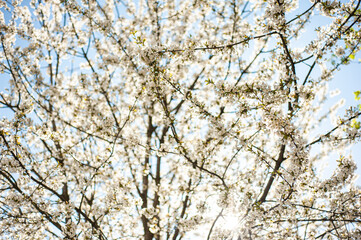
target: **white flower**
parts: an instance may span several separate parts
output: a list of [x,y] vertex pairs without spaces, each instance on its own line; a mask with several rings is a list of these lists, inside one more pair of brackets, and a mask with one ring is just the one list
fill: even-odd
[[345,52],[343,47],[338,47],[335,52],[336,56],[339,57],[343,56]]

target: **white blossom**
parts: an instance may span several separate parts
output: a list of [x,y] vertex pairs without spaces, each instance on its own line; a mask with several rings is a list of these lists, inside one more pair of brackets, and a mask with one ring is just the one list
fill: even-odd
[[[0,2],[0,71],[5,88],[0,94],[0,108],[10,112],[0,119],[0,219],[1,234],[7,239],[292,239],[358,239],[360,235],[360,189],[355,185],[357,163],[347,153],[348,147],[361,139],[359,107],[349,108],[343,116],[338,110],[345,103],[337,90],[329,91],[328,86],[336,70],[342,70],[359,51],[359,2],[325,1],[203,1],[129,1],[68,1],[50,0],[46,1],[14,1]],[[338,164],[331,175],[321,178],[322,163],[334,161]],[[329,95],[337,100],[334,106],[328,104]],[[327,20],[319,21],[319,14]]]

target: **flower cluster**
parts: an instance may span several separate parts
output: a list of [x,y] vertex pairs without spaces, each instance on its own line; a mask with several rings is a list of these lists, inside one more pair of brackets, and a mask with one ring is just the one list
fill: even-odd
[[[333,80],[334,73],[353,60],[360,49],[360,1],[304,1],[274,0],[230,1],[226,0],[142,1],[51,0],[47,1],[0,1],[0,75],[9,83],[0,94],[0,111],[7,110],[0,122],[0,234],[8,239],[182,239],[320,239],[324,238],[355,239],[360,236],[360,189],[354,185],[356,163],[344,153],[348,147],[360,139],[360,109],[351,107],[341,119],[337,111],[344,101],[323,111],[322,107],[329,95],[337,97],[337,92],[328,92],[327,83]],[[319,176],[321,163],[335,160],[332,151],[342,151],[333,175],[323,178]],[[333,120],[334,126],[321,127],[325,118]],[[308,32],[313,39],[300,41],[300,36]],[[318,21],[321,14],[328,21]]]

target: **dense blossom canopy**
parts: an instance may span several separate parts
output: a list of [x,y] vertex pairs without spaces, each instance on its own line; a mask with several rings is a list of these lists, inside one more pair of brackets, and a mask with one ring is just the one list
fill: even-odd
[[[354,184],[356,165],[351,156],[331,154],[336,148],[341,152],[360,139],[360,106],[350,108],[345,114],[336,112],[337,106],[318,114],[328,94],[327,85],[336,70],[353,61],[360,48],[361,1],[311,0],[166,0],[162,1],[146,0],[6,0],[0,2],[0,60],[1,84],[8,84],[8,88],[0,93],[0,107],[12,111],[0,120],[0,235],[2,239],[225,239],[361,239],[361,189]],[[335,160],[339,164],[329,177],[319,177],[321,163]],[[323,119],[333,119],[333,124],[320,129]]]

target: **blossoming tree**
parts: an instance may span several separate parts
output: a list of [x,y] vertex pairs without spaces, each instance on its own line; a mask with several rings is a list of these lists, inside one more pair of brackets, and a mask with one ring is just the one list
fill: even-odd
[[[361,191],[354,183],[356,165],[351,156],[333,154],[334,150],[342,150],[360,139],[360,108],[351,108],[344,114],[334,117],[337,108],[332,108],[323,115],[318,114],[327,95],[327,83],[332,80],[333,73],[352,60],[360,48],[361,1],[287,0],[210,0],[159,1],[149,0],[39,0],[25,1],[1,1],[0,24],[0,58],[1,84],[8,82],[8,88],[0,93],[0,107],[13,111],[0,121],[0,235],[5,239],[309,239],[361,239]],[[320,177],[320,163],[336,160],[339,164],[329,177]],[[320,128],[325,119],[335,119],[332,123]]]

